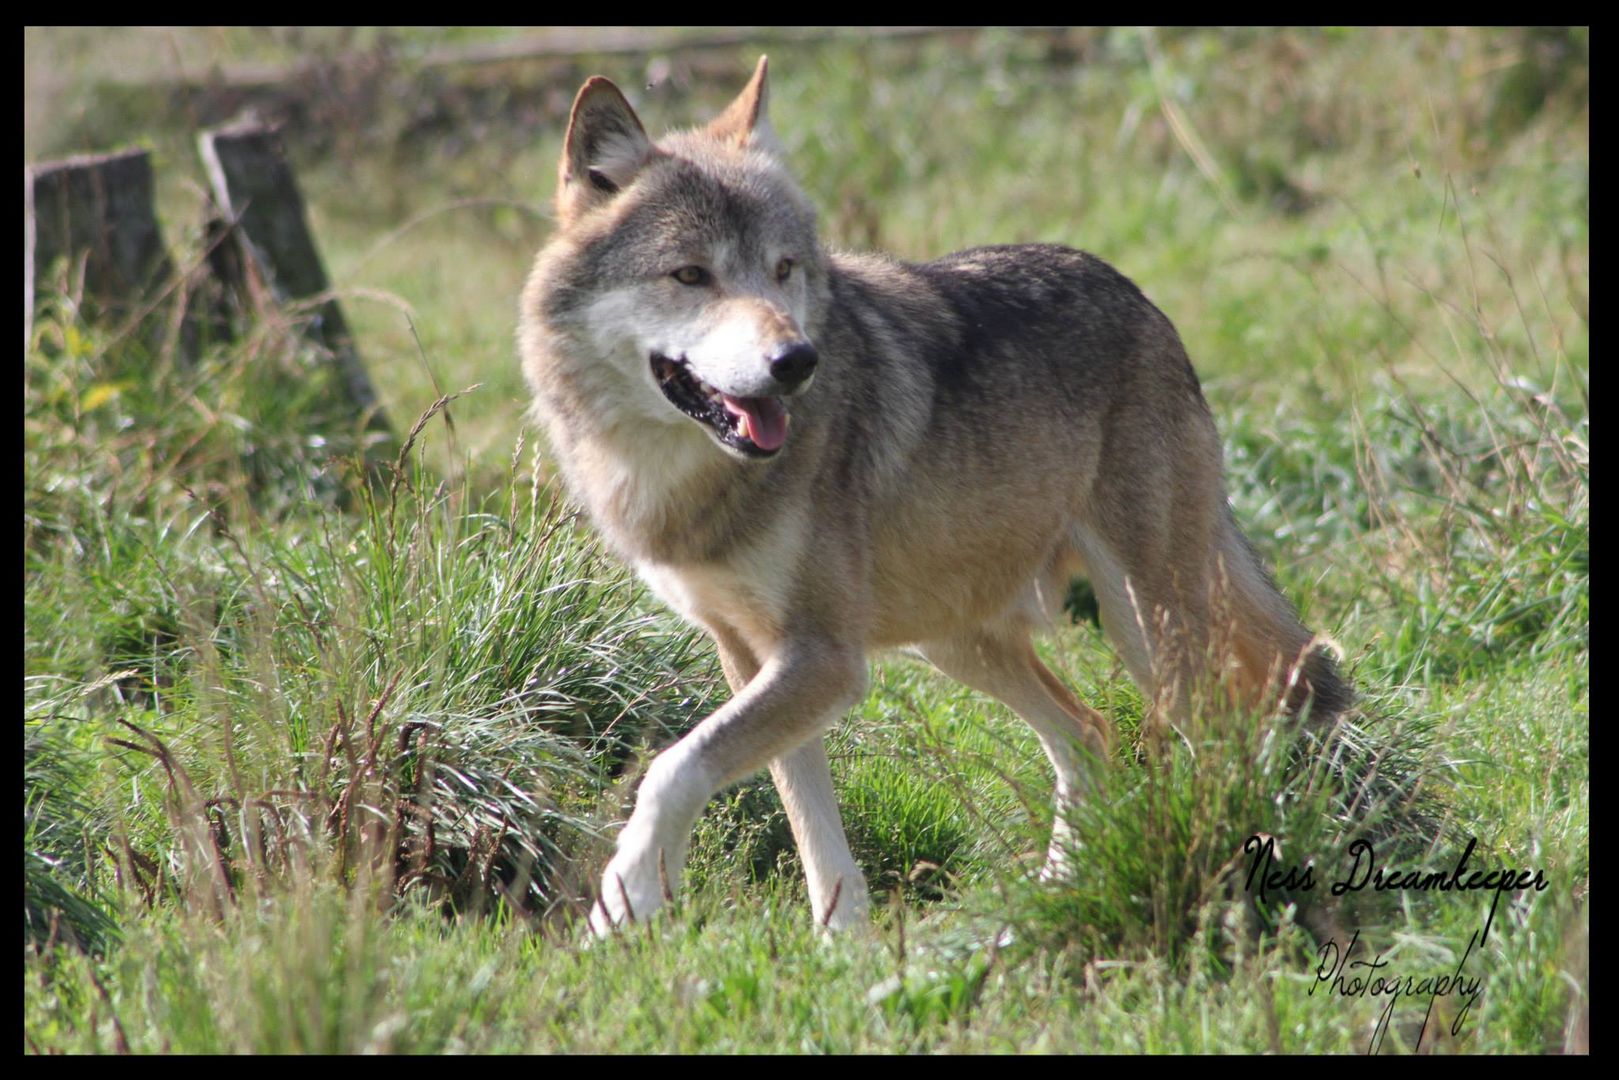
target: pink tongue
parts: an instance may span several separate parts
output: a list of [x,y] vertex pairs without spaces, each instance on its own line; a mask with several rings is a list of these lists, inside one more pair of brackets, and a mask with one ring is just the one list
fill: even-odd
[[787,413],[776,398],[739,398],[722,394],[722,400],[726,410],[739,419],[738,429],[740,434],[767,452],[779,449],[785,441],[788,422]]

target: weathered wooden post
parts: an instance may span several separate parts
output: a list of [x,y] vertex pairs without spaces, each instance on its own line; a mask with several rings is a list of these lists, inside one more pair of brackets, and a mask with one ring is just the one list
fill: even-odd
[[25,167],[25,351],[31,342],[33,312],[37,293],[46,283],[44,279],[58,259],[84,260],[84,301],[97,313],[123,319],[142,312],[173,279],[173,267],[166,252],[153,207],[153,183],[149,154],[141,149],[109,154],[89,155]]
[[[365,418],[367,431],[374,436],[366,456],[375,463],[393,440],[393,431],[362,363],[337,300],[329,296],[330,284],[309,228],[302,197],[277,134],[255,122],[206,131],[199,136],[199,150],[219,207],[233,224],[240,247],[239,272],[254,275],[277,301],[308,300],[316,304],[307,332],[328,351],[339,373],[340,382],[356,415]],[[246,281],[237,281],[236,287],[249,287]]]

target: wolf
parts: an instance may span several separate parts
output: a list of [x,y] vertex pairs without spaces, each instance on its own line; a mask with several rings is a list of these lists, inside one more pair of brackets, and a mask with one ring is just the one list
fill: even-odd
[[662,599],[712,638],[733,697],[649,763],[589,917],[597,933],[653,913],[677,885],[693,824],[715,792],[768,766],[803,861],[814,922],[831,931],[865,923],[870,899],[837,810],[823,733],[866,693],[870,652],[906,647],[957,680],[1002,702],[1032,727],[1055,773],[1057,811],[1044,874],[1061,875],[1073,851],[1064,812],[1085,794],[1113,743],[1109,720],[1080,701],[1037,657],[1030,634],[1050,624],[1076,575],[1090,579],[1108,636],[1163,723],[1185,720],[1200,681],[1218,678],[1243,705],[1327,718],[1347,707],[1351,693],[1330,655],[1304,627],[1234,523],[1222,486],[1222,447],[1197,377],[1172,324],[1130,281],[1095,255],[1047,244],[973,248],[924,264],[827,250],[818,238],[814,208],[790,175],[767,111],[767,58],[741,92],[712,122],[653,141],[618,87],[599,75],[585,82],[573,102],[558,170],[555,233],[539,253],[521,299],[519,349],[534,408],[566,485],[609,545]]

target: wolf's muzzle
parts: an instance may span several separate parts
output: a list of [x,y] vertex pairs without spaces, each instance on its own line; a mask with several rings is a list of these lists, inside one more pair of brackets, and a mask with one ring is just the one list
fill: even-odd
[[785,388],[790,390],[806,381],[813,372],[818,362],[818,354],[813,345],[808,342],[799,342],[789,346],[769,361],[771,376]]

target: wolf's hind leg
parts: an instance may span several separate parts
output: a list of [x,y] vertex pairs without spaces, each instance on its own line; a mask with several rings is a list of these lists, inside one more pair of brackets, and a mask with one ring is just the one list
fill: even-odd
[[1042,878],[1049,878],[1063,873],[1071,845],[1065,814],[1068,807],[1087,792],[1087,769],[1100,766],[1113,737],[1107,719],[1077,700],[1037,657],[1025,629],[1003,625],[948,640],[924,643],[920,649],[929,661],[949,676],[1004,703],[1033,728],[1056,773],[1057,804],[1052,837]]
[[[1108,538],[1091,529],[1077,528],[1075,538],[1098,602],[1103,627],[1146,701],[1148,723],[1166,722],[1185,728],[1195,685],[1208,664],[1210,542],[1203,540],[1200,516],[1189,512],[1178,517],[1173,526],[1151,517],[1133,533]],[[1136,508],[1146,518],[1148,507]]]

